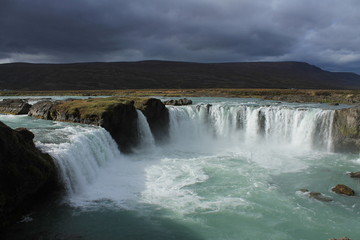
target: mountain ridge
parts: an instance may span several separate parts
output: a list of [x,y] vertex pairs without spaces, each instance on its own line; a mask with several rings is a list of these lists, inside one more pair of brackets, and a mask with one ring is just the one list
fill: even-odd
[[0,64],[0,89],[21,90],[89,90],[112,89],[146,89],[209,88],[286,88],[309,89],[360,89],[360,75],[347,72],[330,72],[304,62],[289,61],[285,62],[241,62],[207,63],[151,60],[134,62],[102,62],[47,64],[27,63],[12,63]]

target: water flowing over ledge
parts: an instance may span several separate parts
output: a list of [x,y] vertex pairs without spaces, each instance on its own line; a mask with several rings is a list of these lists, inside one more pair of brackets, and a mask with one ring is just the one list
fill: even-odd
[[[93,224],[91,239],[104,239],[103,233],[108,232],[108,239],[116,239],[123,234],[126,227],[128,236],[140,235],[149,236],[143,220],[156,223],[154,228],[172,235],[177,226],[167,225],[171,220],[187,227],[206,239],[269,238],[296,240],[304,232],[307,239],[327,239],[333,236],[346,235],[346,229],[352,229],[354,234],[358,234],[355,220],[359,209],[356,198],[337,196],[328,191],[339,179],[351,181],[343,172],[355,169],[359,164],[353,156],[332,153],[336,125],[339,121],[338,110],[317,106],[276,103],[270,104],[258,101],[230,102],[217,101],[189,106],[167,107],[169,115],[168,134],[164,142],[157,142],[148,117],[152,115],[139,108],[136,112],[136,133],[140,140],[132,154],[122,154],[110,134],[103,128],[96,126],[63,122],[41,120],[23,116],[12,120],[30,121],[36,137],[37,146],[51,154],[55,160],[67,192],[64,198],[66,204],[54,207],[59,211],[43,217],[48,221],[54,221],[58,229],[79,230],[86,224]],[[320,203],[303,195],[297,194],[297,190],[304,187],[321,192],[333,199],[333,203]],[[125,216],[136,215],[134,219],[129,219],[133,224],[130,228]],[[333,219],[342,220],[329,229]],[[34,216],[34,225],[39,220]],[[156,124],[156,116],[151,120]]]
[[249,106],[245,105],[203,104],[202,105],[175,107],[169,107],[171,126],[170,130],[171,136],[171,141],[184,144],[191,142],[211,142],[215,141],[219,143],[244,146],[257,144],[262,145],[287,145],[295,148],[312,149],[331,151],[333,146],[332,132],[333,128],[334,110],[325,110],[318,108],[295,108],[284,106]]
[[[332,127],[334,115],[334,111],[317,108],[293,108],[285,106],[257,106],[222,104],[202,104],[198,105],[175,107],[168,107],[170,119],[170,134],[167,142],[164,147],[178,149],[208,152],[215,150],[219,151],[224,148],[232,148],[235,152],[237,148],[247,149],[276,147],[280,146],[289,148],[295,151],[308,151],[313,149],[327,151],[332,151]],[[67,135],[66,139],[59,143],[38,143],[39,147],[49,153],[55,160],[67,192],[70,196],[78,194],[97,177],[99,170],[110,162],[125,158],[118,149],[116,143],[105,129],[97,127],[75,126],[69,126],[61,129],[56,129],[48,134],[47,138],[55,139],[59,135]],[[137,153],[147,151],[156,147],[155,141],[145,115],[137,109],[137,128],[140,141]],[[160,143],[159,148],[163,148]]]
[[37,143],[38,147],[47,152],[54,158],[62,181],[68,194],[71,195],[81,192],[85,186],[89,185],[95,179],[100,168],[105,166],[108,162],[123,158],[115,142],[104,128],[90,128],[78,126],[70,126],[63,129],[58,129],[49,134],[57,135],[65,132],[67,136],[65,142],[56,144],[54,143]]

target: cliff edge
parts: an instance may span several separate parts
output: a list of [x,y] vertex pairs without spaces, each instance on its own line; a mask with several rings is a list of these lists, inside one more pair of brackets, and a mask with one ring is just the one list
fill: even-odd
[[335,110],[333,128],[334,152],[352,152],[356,153],[360,152],[360,106],[344,109]]
[[137,109],[143,112],[148,121],[151,130],[156,140],[161,141],[167,136],[168,132],[169,116],[168,111],[164,104],[159,100],[154,98],[132,98],[111,97],[107,98],[97,98],[78,100],[54,101],[56,102],[46,101],[42,101],[37,103],[32,106],[28,114],[30,116],[50,120],[74,122],[101,126],[106,129],[117,143],[121,152],[131,152],[138,144],[140,140],[138,127],[138,116]]
[[45,195],[57,187],[57,177],[54,163],[50,155],[44,153],[37,149],[33,141],[34,135],[26,129],[22,128],[14,130],[0,121],[0,230],[17,220],[23,209],[32,205],[33,201]]

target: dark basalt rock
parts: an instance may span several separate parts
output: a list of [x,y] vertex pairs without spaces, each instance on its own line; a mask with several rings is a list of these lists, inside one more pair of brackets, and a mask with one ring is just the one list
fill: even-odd
[[192,104],[192,100],[185,98],[181,98],[183,99],[172,100],[168,100],[164,101],[164,104],[167,105],[181,106],[184,105],[190,105]]
[[27,115],[39,118],[58,121],[65,121],[96,125],[103,127],[109,132],[118,145],[121,152],[131,152],[133,148],[137,146],[139,142],[139,134],[137,120],[138,118],[136,109],[139,109],[146,117],[152,132],[157,142],[162,141],[168,136],[169,120],[169,114],[167,109],[163,103],[159,100],[154,98],[123,98],[114,97],[110,98],[106,98],[78,100],[54,101],[56,102],[44,101],[34,104]]
[[[131,152],[133,148],[137,146],[139,141],[138,136],[138,128],[137,121],[138,117],[133,102],[128,104],[120,104],[115,107],[110,111],[107,111],[101,114],[101,119],[95,121],[99,121],[100,123],[99,125],[103,127],[110,133],[112,137],[117,143],[121,151],[126,153]],[[85,120],[84,123],[88,123]]]
[[349,173],[350,177],[355,178],[360,178],[360,172],[353,172]]
[[34,117],[49,120],[55,120],[57,114],[55,109],[56,105],[60,102],[46,101],[40,101],[34,104],[30,109],[28,113],[28,115]]
[[347,186],[342,184],[340,184],[336,185],[336,186],[332,188],[332,191],[336,193],[345,195],[350,196],[354,196],[355,194],[354,190]]
[[30,110],[31,105],[27,103],[28,102],[22,99],[5,99],[1,101],[0,102],[0,113],[10,114],[19,115],[24,114],[28,114],[29,108]]
[[43,153],[35,147],[33,141],[34,135],[26,129],[22,128],[14,130],[0,122],[0,230],[14,222],[24,208],[31,206],[35,198],[41,197],[58,188],[55,166],[52,158],[47,154]]

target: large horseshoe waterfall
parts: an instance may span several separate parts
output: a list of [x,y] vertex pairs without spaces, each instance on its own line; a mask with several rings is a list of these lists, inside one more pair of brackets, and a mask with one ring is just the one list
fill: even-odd
[[[231,99],[199,98],[193,106],[168,106],[169,116],[168,134],[163,142],[157,144],[145,116],[138,110],[137,125],[140,142],[131,154],[121,153],[112,137],[104,128],[88,125],[40,120],[22,116],[0,116],[0,120],[14,127],[27,127],[34,132],[37,147],[48,153],[55,159],[65,191],[60,201],[56,201],[33,215],[26,216],[23,227],[27,234],[35,234],[36,229],[44,229],[50,239],[73,239],[161,239],[211,239],[271,239],[275,240],[328,239],[337,236],[359,236],[360,205],[357,197],[346,198],[332,193],[330,189],[340,181],[351,184],[351,179],[345,177],[347,171],[356,171],[360,166],[359,155],[333,153],[334,117],[334,106],[315,104],[296,104],[262,101],[254,99]],[[308,189],[330,198],[332,202],[324,202],[311,198],[299,189]]]

